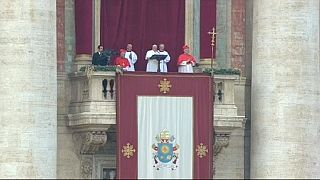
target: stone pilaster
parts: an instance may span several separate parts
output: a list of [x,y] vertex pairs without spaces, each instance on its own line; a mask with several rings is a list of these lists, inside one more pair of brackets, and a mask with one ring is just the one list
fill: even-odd
[[76,53],[75,46],[75,39],[76,41],[75,32],[75,0],[65,0],[65,50],[66,54],[65,61],[65,70],[67,73],[71,73],[72,71],[72,65],[74,61]]
[[94,37],[93,50],[97,49],[96,48],[100,43],[100,29],[101,25],[100,27],[101,10],[101,0],[94,0],[94,27],[93,25],[94,29]]
[[216,3],[217,10],[216,14],[217,18],[216,17],[217,22],[216,26],[216,30],[218,34],[216,36],[216,62],[220,68],[230,68],[231,66],[231,35],[231,15],[232,1],[228,0],[217,0],[217,5]]
[[30,0],[22,1],[0,1],[0,47],[1,51],[0,62],[0,122],[1,126],[0,131],[0,178],[28,178],[35,179],[37,178],[52,179],[56,178],[57,164],[57,53],[56,18],[56,0],[50,0],[36,1]]
[[253,0],[253,31],[252,94],[252,123],[251,164],[251,178],[320,178],[320,157],[319,153],[320,145],[319,141],[320,137],[320,113],[319,109],[320,101],[319,84],[320,80],[319,47],[319,0]]
[[200,0],[189,0],[185,1],[185,43],[189,45],[190,47],[191,53],[195,57],[197,61],[200,61]]
[[245,26],[246,28],[245,20],[246,4],[246,0],[232,0],[232,12],[231,23],[232,21],[231,28],[231,62],[232,68],[236,68],[241,70],[242,74],[245,74],[245,47],[246,31]]

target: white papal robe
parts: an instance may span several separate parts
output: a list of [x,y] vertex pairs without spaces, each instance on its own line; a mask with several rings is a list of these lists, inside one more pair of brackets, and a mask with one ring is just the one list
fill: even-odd
[[135,64],[137,60],[137,56],[135,52],[133,51],[128,52],[128,50],[125,54],[125,58],[127,58],[130,64],[130,68],[129,66],[128,71],[135,71],[135,69],[134,64]]
[[149,59],[152,55],[157,54],[159,54],[159,51],[156,51],[151,50],[147,51],[145,58],[148,61],[146,69],[146,72],[157,72],[158,66],[158,61],[155,59]]

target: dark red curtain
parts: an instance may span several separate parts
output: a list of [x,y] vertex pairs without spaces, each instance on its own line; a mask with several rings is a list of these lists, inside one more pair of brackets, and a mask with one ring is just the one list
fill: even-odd
[[75,21],[76,41],[76,53],[79,54],[92,54],[92,36],[93,30],[92,32],[93,14],[93,1],[89,0],[76,0],[75,3]]
[[[216,27],[216,0],[201,0],[200,3],[200,58],[211,58],[211,38],[208,34],[209,31],[212,31],[212,27]],[[214,46],[213,56],[215,59],[215,48]]]
[[[138,161],[137,152],[139,151],[138,147],[137,100],[137,95],[144,96],[172,96],[183,97],[188,96],[194,98],[194,150],[193,173],[194,179],[212,179],[213,175],[213,145],[214,141],[213,126],[213,93],[214,91],[213,78],[207,75],[199,73],[195,74],[179,73],[157,74],[138,72],[125,72],[123,75],[117,74],[116,80],[117,84],[117,136],[117,178],[122,179],[136,179],[138,176]],[[160,93],[158,83],[165,78],[169,80],[172,86],[167,94]],[[129,141],[133,146],[136,151],[131,158],[126,158],[122,153],[122,147],[126,145]],[[200,143],[202,143],[208,147],[208,152],[207,156],[200,158],[195,150]]]
[[118,50],[121,48],[126,48],[127,43],[133,43],[133,50],[138,54],[138,60],[136,64],[136,71],[145,71],[146,66],[145,55],[147,50],[151,49],[152,44],[164,43],[167,50],[171,56],[171,60],[168,66],[168,71],[177,71],[176,62],[177,58],[182,52],[182,47],[184,43],[185,27],[185,0],[106,0],[102,0],[101,5],[101,41],[105,48],[109,48]]

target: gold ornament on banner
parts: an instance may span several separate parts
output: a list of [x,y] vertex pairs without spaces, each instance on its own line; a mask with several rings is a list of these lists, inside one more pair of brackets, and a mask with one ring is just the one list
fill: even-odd
[[161,83],[159,84],[158,85],[159,89],[160,87],[160,92],[164,93],[165,94],[171,90],[169,89],[173,86],[169,83],[172,83],[165,78],[159,82]]
[[205,157],[207,155],[208,151],[207,147],[204,145],[202,144],[204,143],[200,143],[200,145],[197,145],[196,152],[197,152],[197,156],[201,158]]
[[122,150],[123,156],[125,156],[127,158],[131,158],[134,154],[136,151],[133,146],[134,145],[132,145],[129,143],[127,143],[125,147],[124,145]]

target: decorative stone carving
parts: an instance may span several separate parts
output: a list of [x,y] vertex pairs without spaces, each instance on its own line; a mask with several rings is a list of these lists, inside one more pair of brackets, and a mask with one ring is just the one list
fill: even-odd
[[85,100],[89,98],[89,81],[87,80],[85,81],[83,81],[83,85],[82,96],[82,100]]
[[91,179],[92,177],[93,163],[92,158],[86,157],[84,157],[81,162],[81,177],[84,179]]
[[215,134],[215,138],[214,151],[214,156],[217,156],[219,152],[220,152],[223,147],[227,147],[229,143],[230,134]]
[[105,131],[91,131],[87,132],[76,132],[74,135],[74,140],[75,142],[78,146],[80,150],[80,154],[95,154],[96,151],[98,151],[99,147],[104,146],[107,141],[107,135]]

